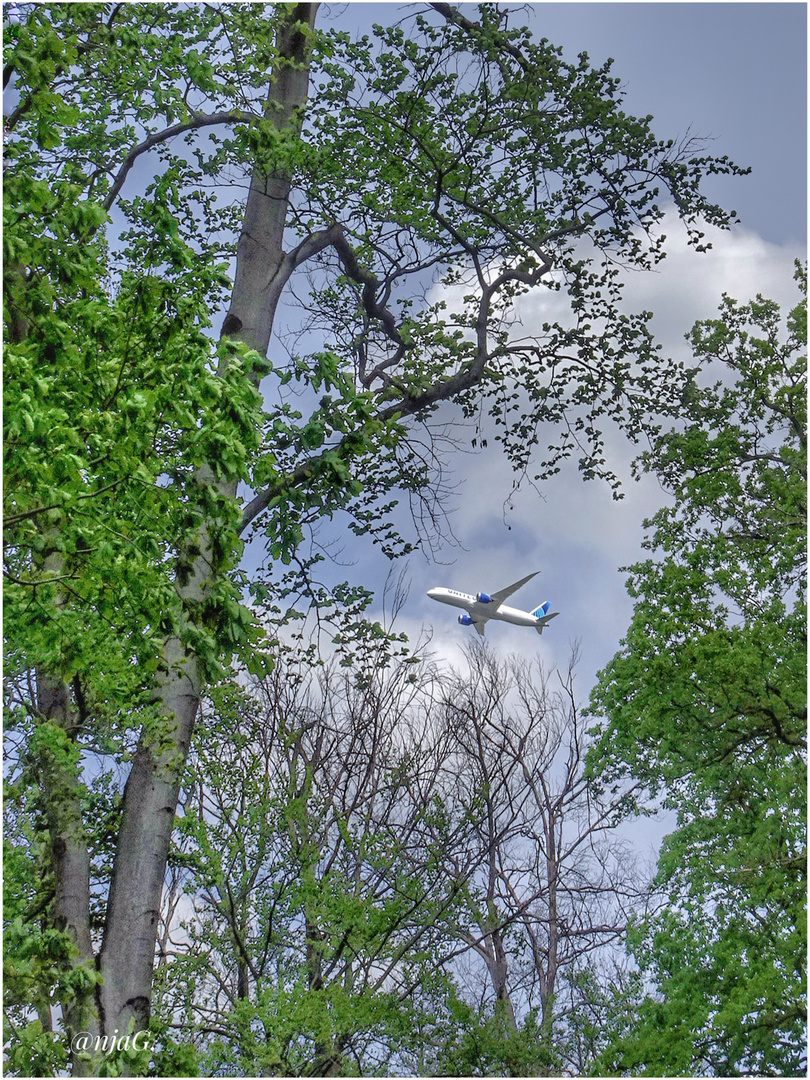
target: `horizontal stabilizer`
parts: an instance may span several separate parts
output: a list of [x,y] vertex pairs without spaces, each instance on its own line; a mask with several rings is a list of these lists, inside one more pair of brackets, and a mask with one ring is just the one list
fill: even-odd
[[547,626],[549,622],[559,614],[559,612],[554,612],[549,614],[542,617],[543,621],[538,623],[536,627],[538,633],[542,635],[543,629]]

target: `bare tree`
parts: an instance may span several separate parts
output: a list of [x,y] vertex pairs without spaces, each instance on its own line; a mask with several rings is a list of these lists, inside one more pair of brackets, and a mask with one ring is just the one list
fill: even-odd
[[[443,719],[454,746],[452,761],[467,813],[476,820],[477,870],[464,887],[467,923],[459,928],[462,939],[484,962],[506,1033],[518,1031],[520,1017],[537,1014],[542,1052],[536,1064],[541,1069],[553,1066],[555,1022],[561,1012],[555,1001],[561,973],[573,973],[593,952],[620,939],[629,910],[644,895],[628,849],[614,834],[627,795],[602,800],[592,792],[584,767],[585,731],[574,688],[575,654],[566,673],[556,675],[557,687],[539,662],[534,667],[514,657],[502,662],[477,642],[467,650],[468,669],[442,682]],[[460,866],[453,862],[447,870],[458,879]]]

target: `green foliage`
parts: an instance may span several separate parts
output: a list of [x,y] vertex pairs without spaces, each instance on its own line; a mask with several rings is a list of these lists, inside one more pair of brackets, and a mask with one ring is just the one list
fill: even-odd
[[[5,1053],[10,1067],[17,1075],[54,1076],[66,1067],[69,1051],[62,1033],[50,1028],[50,1004],[74,1001],[91,992],[97,978],[95,971],[75,966],[72,961],[75,950],[68,935],[49,924],[45,911],[54,887],[51,880],[42,877],[44,862],[42,836],[25,836],[7,819],[3,851],[3,924],[4,958],[3,977]],[[31,1019],[32,1008],[48,1020],[44,1028],[42,1018]],[[13,798],[15,792],[7,790],[6,799]]]
[[[413,549],[390,517],[400,492],[433,528],[441,509],[441,433],[431,414],[444,401],[468,418],[487,410],[516,469],[542,479],[577,452],[583,474],[617,482],[603,452],[601,418],[617,423],[634,439],[680,406],[678,368],[660,358],[648,330],[649,313],[624,311],[616,263],[648,269],[662,257],[661,203],[674,201],[696,247],[702,247],[701,221],[726,226],[732,219],[700,191],[706,174],[739,174],[735,165],[652,135],[648,120],[625,114],[618,79],[506,25],[504,12],[484,5],[477,25],[433,11],[415,18],[412,34],[376,27],[370,39],[288,25],[291,5],[75,4],[47,2],[4,9],[4,70],[11,84],[4,169],[4,585],[8,722],[14,790],[7,811],[18,827],[11,861],[21,890],[8,941],[39,943],[10,981],[16,1007],[35,983],[44,1009],[90,994],[85,959],[65,954],[42,890],[58,861],[60,819],[91,861],[86,927],[98,946],[122,813],[120,789],[135,752],[178,773],[188,750],[158,700],[179,656],[192,683],[191,705],[240,663],[266,681],[277,657],[262,617],[296,593],[325,608],[304,543],[319,523],[339,514],[390,557]],[[322,809],[299,755],[285,791],[244,782],[244,761],[208,757],[202,748],[188,784],[224,784],[255,850],[247,854],[228,830],[188,807],[183,819],[189,866],[220,899],[249,858],[273,869],[255,908],[264,934],[277,902],[299,931],[310,910],[323,938],[310,938],[312,966],[349,949],[368,963],[394,964],[402,908],[417,900],[405,848],[391,825],[390,897],[371,888],[385,854],[339,814],[328,826],[342,859],[358,858],[370,875],[357,893],[346,887],[348,869],[325,874],[306,816]],[[393,1007],[381,982],[368,995],[315,985],[314,966],[305,992],[284,970],[265,975],[253,1005],[235,1004],[226,1040],[247,1049],[260,1022],[295,1068],[321,1041],[330,1046],[360,1026],[371,1043]],[[233,261],[240,244],[254,242],[242,199],[250,177],[287,212],[251,270],[269,323],[273,280],[298,275],[305,314],[284,351],[240,324],[215,343],[214,325],[234,295]],[[526,343],[509,338],[521,296],[542,283],[569,296],[570,317]],[[366,643],[381,645],[380,665],[401,648],[372,623],[337,627],[338,665],[358,673],[353,693],[369,693],[374,673],[356,661]],[[264,548],[273,580],[249,580],[240,567],[249,527]],[[282,88],[295,67],[309,75],[310,95],[285,110]],[[26,1067],[50,1054],[48,1024],[28,1027]],[[173,1045],[165,1030],[160,1068],[178,1069],[204,1061]],[[277,1018],[291,986],[305,1051]],[[293,29],[312,46],[308,72],[281,47]],[[268,821],[283,822],[290,845],[264,851]],[[388,790],[402,790],[408,762],[386,761]],[[218,909],[211,934],[232,933],[236,908]],[[36,889],[21,867],[26,851],[44,874]],[[188,987],[214,977],[189,962]],[[414,818],[416,834],[431,835],[425,808]],[[427,970],[428,934],[412,961]],[[277,727],[283,746],[302,730]],[[437,907],[447,903],[433,866]]]
[[47,1077],[59,1075],[68,1063],[68,1056],[64,1041],[59,1034],[49,1030],[45,1031],[39,1019],[28,1022],[22,1027],[17,1027],[6,1015],[5,1022],[9,1044],[3,1049],[7,1054],[8,1069],[15,1075]]
[[642,978],[637,970],[631,970],[597,956],[586,957],[585,963],[562,975],[556,1004],[560,1019],[555,1026],[554,1048],[567,1076],[603,1075],[603,1057],[605,1050],[636,1030],[645,997]]
[[200,1075],[198,1057],[195,1047],[189,1043],[175,1041],[170,1037],[164,1035],[160,1039],[160,1044],[152,1051],[152,1064],[146,1075],[161,1077],[195,1077]]
[[[78,671],[86,671],[111,629],[126,642],[127,654],[117,664],[123,676],[131,656],[147,675],[155,669],[155,643],[173,628],[182,632],[183,618],[173,584],[178,549],[192,542],[202,520],[216,513],[221,521],[217,544],[231,554],[236,512],[199,485],[181,485],[196,465],[211,461],[230,474],[244,469],[245,443],[254,445],[256,396],[234,360],[224,378],[210,370],[211,347],[198,322],[205,309],[195,309],[180,287],[148,278],[122,281],[116,301],[65,300],[53,317],[36,317],[37,337],[6,349],[7,393],[5,458],[8,538],[6,606],[16,648],[69,679]],[[181,397],[176,390],[180,384],[189,388]],[[59,603],[66,592],[72,603]]]
[[[667,902],[660,912],[639,926],[630,946],[663,998],[646,1002],[638,1031],[622,1039],[604,1059],[611,1070],[673,1075],[699,1070],[780,1074],[799,1071],[804,1040],[806,935],[806,600],[806,317],[804,300],[781,326],[777,305],[760,298],[744,307],[726,297],[719,320],[696,325],[690,337],[699,366],[684,387],[684,428],[663,435],[640,461],[645,471],[654,472],[675,501],[654,516],[649,544],[659,556],[632,568],[629,588],[637,603],[624,646],[601,676],[592,705],[604,717],[590,764],[604,784],[635,775],[677,815],[678,827],[661,848],[657,884]],[[721,380],[703,388],[699,378],[701,367]]]
[[556,1075],[559,1069],[558,1057],[547,1047],[536,1016],[531,1012],[517,1031],[506,1023],[503,1010],[497,1002],[491,1009],[475,1009],[451,992],[448,1004],[448,1017],[441,1035],[441,1048],[429,1062],[430,1075],[475,1077],[498,1076],[537,1076]]

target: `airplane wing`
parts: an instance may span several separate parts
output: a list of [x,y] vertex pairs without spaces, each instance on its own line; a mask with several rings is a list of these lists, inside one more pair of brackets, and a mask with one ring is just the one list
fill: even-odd
[[473,624],[480,637],[484,638],[485,634],[485,630],[486,620],[473,620]]
[[540,572],[538,571],[527,576],[515,583],[499,591],[490,594],[492,600],[498,607],[510,596]]

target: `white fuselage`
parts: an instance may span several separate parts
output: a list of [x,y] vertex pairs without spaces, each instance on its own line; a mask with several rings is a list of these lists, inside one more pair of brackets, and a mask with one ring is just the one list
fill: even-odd
[[528,612],[501,604],[500,606],[493,602],[485,603],[477,601],[475,596],[443,587],[430,589],[427,594],[432,599],[459,608],[463,609],[476,619],[481,620],[493,619],[518,625],[535,627],[540,623],[545,621]]

